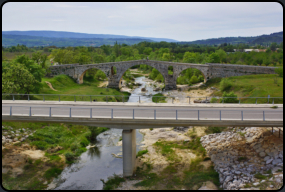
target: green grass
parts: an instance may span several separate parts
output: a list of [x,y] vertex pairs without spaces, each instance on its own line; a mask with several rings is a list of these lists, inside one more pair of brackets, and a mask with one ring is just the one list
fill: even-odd
[[47,170],[44,174],[44,177],[49,180],[52,178],[56,177],[61,173],[63,169],[62,169],[55,167],[53,168],[51,168]]
[[268,178],[260,173],[258,173],[254,175],[255,178],[260,179],[264,179]]
[[115,174],[111,177],[109,177],[107,182],[105,182],[102,178],[101,180],[103,183],[103,190],[112,190],[118,187],[120,183],[125,181],[125,179]]
[[[228,89],[227,88],[226,92],[230,92],[233,91],[239,97],[266,97],[270,94],[270,97],[283,97],[283,77],[278,77],[277,79],[277,83],[275,84],[273,78],[277,75],[271,74],[260,74],[256,75],[249,75],[241,76],[227,77],[228,81],[233,85]],[[205,89],[209,87],[215,87],[219,89],[222,78],[214,78],[207,81]],[[241,103],[255,103],[256,101],[255,99],[241,99]],[[267,98],[257,99],[257,104],[258,103],[267,103],[268,99]],[[214,92],[215,96],[222,96],[222,91],[216,91]],[[283,103],[283,99],[274,99],[274,103]],[[272,103],[273,99],[271,99],[273,98],[269,99],[269,103]]]
[[206,134],[220,133],[228,127],[215,127],[209,126],[205,131]]
[[158,142],[154,143],[154,146],[156,146],[158,151],[170,161],[179,162],[180,158],[176,155],[174,150],[173,149],[173,148],[184,149],[190,149],[190,150],[197,155],[201,155],[203,158],[206,154],[206,151],[201,144],[200,139],[200,137],[197,137],[188,142],[180,141],[167,141],[169,142],[163,141],[156,141]]
[[[101,95],[117,95],[121,97],[116,97],[112,96],[107,99],[111,102],[121,101],[123,96],[125,101],[127,101],[130,93],[126,92],[121,92],[117,89],[107,88],[102,88],[98,87],[100,81],[93,79],[88,78],[84,80],[83,84],[78,84],[70,77],[66,75],[60,75],[50,78],[43,78],[41,83],[42,87],[39,94],[54,94],[50,96],[45,95],[45,100],[54,100],[58,102],[59,98],[58,94],[69,94],[72,96],[60,96],[60,101],[74,101],[74,95],[100,95],[98,96],[91,96],[91,100],[101,101],[106,101],[106,97]],[[75,96],[76,101],[90,101],[90,96]],[[38,95],[29,97],[32,100],[43,100],[43,96],[36,96]],[[53,90],[44,82],[47,81],[51,83],[53,87],[56,91]],[[22,98],[15,96],[15,100],[24,99],[28,98]],[[10,95],[8,99],[13,99]]]
[[153,102],[157,103],[155,102],[160,103],[166,103],[166,100],[164,100],[168,97],[166,97],[162,94],[160,93],[156,93],[158,94],[153,95],[152,99],[152,103]]
[[138,157],[139,157],[149,152],[148,151],[147,149],[145,150],[138,151],[137,155],[135,156]]

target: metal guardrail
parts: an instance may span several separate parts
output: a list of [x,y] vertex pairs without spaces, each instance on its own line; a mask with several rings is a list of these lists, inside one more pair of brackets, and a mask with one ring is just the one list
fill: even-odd
[[[75,99],[77,98],[75,97],[88,97],[90,98],[90,102],[95,102],[97,101],[94,97],[102,97],[104,98],[106,102],[110,102],[109,99],[110,98],[114,97],[121,98],[123,103],[124,101],[125,103],[125,97],[130,97],[130,96],[118,95],[80,95],[62,94],[2,94],[2,96],[12,96],[12,100],[15,101],[15,96],[27,96],[27,100],[29,101],[31,100],[31,96],[42,96],[43,100],[44,101],[48,100],[44,97],[47,96],[53,96],[58,97],[58,101],[60,102],[61,101],[60,96],[67,96],[74,97],[74,102],[79,101]],[[188,98],[188,102],[190,105],[190,99],[193,98],[205,98],[204,103],[210,103],[210,99],[215,98],[218,100],[221,100],[222,103],[225,103],[224,100],[230,98],[234,98],[238,100],[238,104],[239,104],[243,103],[240,101],[243,99],[255,99],[255,104],[257,104],[258,99],[267,99],[267,103],[269,103],[270,99],[272,99],[272,104],[274,104],[274,99],[282,99],[283,102],[283,97],[219,97],[215,96],[205,97],[192,97],[188,96],[184,98]],[[175,98],[174,96],[155,96],[149,95],[149,97],[155,98],[155,103],[157,103],[157,98],[161,97],[172,98],[172,104]],[[132,96],[133,97],[138,97],[138,102],[141,103],[141,96]],[[93,98],[93,100],[92,101],[92,96]]]
[[[72,116],[72,112],[77,112],[76,117],[93,118],[95,113],[95,118],[110,118],[112,119],[116,117],[114,114],[120,115],[120,118],[135,119],[135,118],[142,119],[177,119],[205,120],[242,120],[240,121],[249,120],[256,120],[265,121],[271,116],[270,121],[283,120],[283,110],[269,110],[265,111],[251,110],[216,110],[212,109],[204,110],[178,109],[180,110],[166,109],[150,109],[116,108],[109,108],[75,107],[53,107],[31,106],[2,106],[2,115],[9,116],[13,116],[13,109],[16,110],[19,108],[26,108],[19,113],[19,109],[17,114],[14,114],[14,116],[46,116],[50,117],[54,116],[59,117],[74,117],[76,116]],[[60,115],[52,114],[52,109],[61,109],[60,112],[65,111],[66,115]],[[248,119],[248,114],[255,117],[255,119]],[[124,110],[128,115],[122,116]],[[31,113],[33,112],[42,113],[37,115]],[[150,111],[146,113],[141,113],[141,111]],[[209,118],[209,114],[216,117]],[[10,113],[3,114],[4,111],[8,112]],[[276,118],[279,114],[280,118]],[[39,108],[40,110],[34,110]],[[82,116],[78,116],[79,113]],[[146,118],[142,116],[148,116]],[[233,116],[238,118],[233,118]],[[45,114],[43,114],[45,110]]]

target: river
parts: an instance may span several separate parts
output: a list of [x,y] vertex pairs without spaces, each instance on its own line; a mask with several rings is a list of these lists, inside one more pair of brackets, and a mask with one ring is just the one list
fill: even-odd
[[[50,184],[49,183],[48,189],[69,190],[99,190],[103,188],[103,184],[101,179],[108,180],[106,179],[114,174],[121,175],[123,174],[123,162],[122,158],[117,158],[112,155],[112,153],[118,156],[122,157],[122,146],[116,146],[117,143],[122,135],[122,129],[118,129],[110,128],[109,130],[98,135],[95,142],[89,144],[96,147],[90,148],[79,157],[78,161],[66,167],[58,177]],[[142,77],[135,78],[135,82],[142,84],[142,85],[132,91],[132,93],[129,98],[128,102],[139,102],[139,95],[141,102],[152,102],[150,97],[146,96],[150,94],[155,94],[159,92],[153,91],[154,87],[147,85],[146,80],[147,80],[144,76]],[[138,152],[140,149],[141,143],[143,139],[143,135],[136,128],[136,151]],[[143,94],[140,89],[145,87],[147,91]]]

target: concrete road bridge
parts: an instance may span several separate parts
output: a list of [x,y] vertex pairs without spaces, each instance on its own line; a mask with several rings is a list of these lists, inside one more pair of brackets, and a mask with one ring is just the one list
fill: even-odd
[[[184,70],[189,68],[193,68],[197,69],[201,71],[204,77],[204,82],[205,82],[212,78],[219,77],[223,77],[238,76],[254,74],[274,74],[275,67],[252,66],[231,64],[224,64],[210,63],[202,64],[184,63],[172,62],[149,60],[150,61],[142,60],[132,60],[134,61],[111,62],[107,63],[89,64],[79,65],[81,64],[66,64],[53,66],[49,67],[51,72],[47,75],[51,77],[58,75],[63,74],[67,75],[73,78],[78,84],[82,84],[84,75],[88,70],[94,68],[102,70],[106,74],[109,83],[107,87],[115,88],[119,88],[120,82],[124,73],[126,72],[126,70],[136,65],[144,64],[151,66],[155,68],[161,73],[165,80],[165,90],[176,89],[176,81],[180,73]],[[173,66],[173,75],[168,75],[168,67]],[[117,72],[118,73],[114,74],[114,67],[116,67]]]
[[134,173],[136,154],[136,133],[135,129],[142,128],[155,128],[181,126],[241,126],[246,127],[250,126],[269,127],[283,127],[283,104],[276,104],[282,109],[271,109],[272,104],[259,105],[263,107],[257,107],[258,105],[254,104],[243,106],[234,105],[230,108],[217,107],[210,105],[202,107],[179,106],[163,104],[155,107],[155,104],[143,105],[135,104],[121,105],[108,105],[102,106],[97,103],[91,104],[88,102],[61,102],[47,101],[43,102],[29,101],[23,101],[15,103],[12,101],[2,101],[2,121],[38,122],[69,123],[94,126],[98,126],[116,128],[122,129],[123,172],[123,176],[130,176]]

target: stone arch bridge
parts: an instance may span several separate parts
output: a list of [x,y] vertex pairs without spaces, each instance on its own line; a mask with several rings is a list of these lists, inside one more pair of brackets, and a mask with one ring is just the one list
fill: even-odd
[[[77,83],[82,84],[83,82],[83,77],[87,70],[94,68],[102,70],[108,78],[109,83],[107,87],[115,88],[119,88],[119,84],[123,75],[127,70],[133,66],[143,64],[151,66],[157,69],[161,73],[165,80],[165,89],[168,90],[172,89],[176,89],[176,81],[180,73],[184,70],[189,68],[193,68],[197,69],[201,71],[204,77],[205,82],[212,78],[219,77],[223,77],[238,76],[254,74],[275,74],[274,67],[253,66],[230,64],[218,64],[214,63],[198,64],[187,63],[169,62],[164,61],[144,60],[132,60],[134,61],[111,62],[107,63],[91,64],[86,64],[82,65],[76,64],[67,64],[52,66],[50,68],[50,73],[47,75],[51,77],[57,75],[64,74],[69,76],[76,80]],[[173,65],[173,75],[168,75],[168,67]],[[117,75],[113,73],[113,67],[116,67],[117,71]]]

